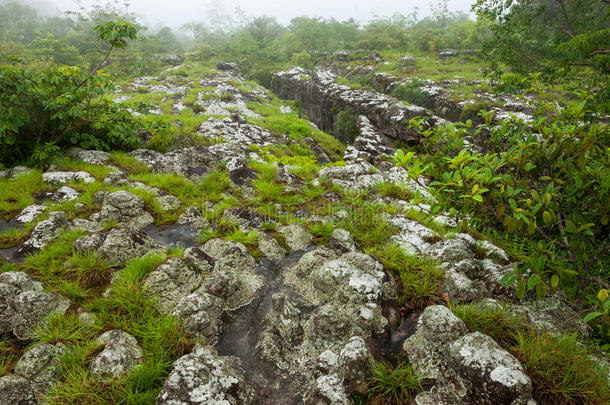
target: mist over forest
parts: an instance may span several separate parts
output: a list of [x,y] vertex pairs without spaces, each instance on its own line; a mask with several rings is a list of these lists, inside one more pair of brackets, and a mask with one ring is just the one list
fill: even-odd
[[205,404],[540,405],[608,404],[610,381],[610,0],[437,0],[422,2],[319,1],[280,3],[269,0],[173,0],[0,0],[0,405]]

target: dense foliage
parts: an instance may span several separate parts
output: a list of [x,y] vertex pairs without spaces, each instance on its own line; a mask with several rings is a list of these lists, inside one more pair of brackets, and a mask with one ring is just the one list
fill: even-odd
[[[515,73],[528,74],[540,71],[548,82],[564,81],[575,78],[581,86],[585,77],[587,86],[594,88],[601,87],[606,103],[608,99],[608,76],[610,69],[610,2],[603,0],[529,0],[523,1],[501,0],[478,0],[473,7],[480,19],[489,21],[490,35],[483,37],[483,48],[492,67],[497,72],[501,72],[506,65]],[[596,74],[586,75],[587,69]]]
[[0,144],[2,148],[0,160],[8,164],[27,162],[34,164],[43,164],[58,150],[71,146],[106,150],[136,146],[139,142],[137,134],[138,122],[126,108],[104,97],[104,92],[113,88],[108,76],[96,70],[107,61],[113,48],[126,48],[128,39],[136,39],[136,30],[130,23],[120,20],[116,23],[111,22],[95,27],[100,41],[107,41],[110,45],[104,59],[89,73],[85,73],[78,66],[50,65],[39,70],[30,69],[19,60],[0,66],[0,117]]
[[[474,128],[471,122],[448,124],[423,130],[421,120],[413,119],[410,124],[419,129],[424,137],[419,161],[415,159],[415,152],[399,152],[394,158],[398,164],[409,169],[413,178],[418,180],[423,173],[433,179],[430,185],[439,203],[436,209],[449,210],[464,219],[463,227],[471,226],[514,242],[513,250],[522,254],[522,263],[502,281],[507,285],[516,284],[517,297],[523,298],[529,290],[534,290],[540,299],[552,291],[563,289],[570,297],[582,302],[586,296],[604,308],[607,268],[610,263],[609,219],[610,215],[610,132],[607,124],[598,122],[587,109],[587,99],[572,107],[559,109],[553,104],[536,99],[536,120],[528,123],[515,119],[494,123],[492,113],[481,112],[487,123]],[[608,334],[609,318],[598,316],[604,337]]]

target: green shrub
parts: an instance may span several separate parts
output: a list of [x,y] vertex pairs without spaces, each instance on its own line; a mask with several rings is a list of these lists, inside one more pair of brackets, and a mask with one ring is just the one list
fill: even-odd
[[421,107],[430,108],[434,107],[432,98],[420,89],[425,86],[425,82],[416,78],[406,83],[400,84],[395,87],[392,92],[392,96],[398,99]]
[[342,110],[337,113],[333,125],[333,135],[343,142],[348,143],[352,143],[359,134],[359,130],[357,125],[357,121],[358,117],[352,110],[348,109],[346,110]]
[[[610,132],[607,124],[588,120],[587,99],[559,111],[554,104],[540,100],[536,101],[536,119],[528,125],[518,120],[508,120],[497,125],[492,122],[492,114],[484,114],[487,124],[475,129],[469,124],[446,124],[422,131],[424,141],[420,149],[424,154],[417,158],[412,154],[398,164],[409,169],[414,180],[423,172],[435,180],[430,183],[430,190],[438,200],[440,210],[454,210],[470,220],[464,224],[488,230],[495,229],[526,241],[530,247],[527,258],[501,281],[507,286],[516,283],[517,297],[523,298],[527,291],[535,290],[538,297],[545,297],[548,292],[563,289],[568,295],[582,303],[587,293],[596,293],[599,288],[596,278],[604,278],[609,251],[608,222],[610,215],[610,156],[607,148],[610,143]],[[474,139],[485,152],[478,152],[465,145],[465,136]],[[411,120],[412,126],[418,127],[422,121]],[[536,88],[538,95],[544,90]]]
[[52,66],[39,70],[29,69],[22,63],[7,64],[0,66],[0,144],[0,161],[6,164],[25,162],[37,165],[42,165],[61,149],[71,146],[80,146],[84,148],[105,150],[138,146],[139,140],[136,131],[139,127],[139,121],[129,113],[125,107],[104,97],[104,92],[113,88],[107,75],[97,72],[113,48],[125,48],[127,39],[135,39],[136,29],[129,23],[120,21],[95,27],[101,41],[107,41],[111,44],[106,57],[90,74],[83,73],[79,67],[59,66]]

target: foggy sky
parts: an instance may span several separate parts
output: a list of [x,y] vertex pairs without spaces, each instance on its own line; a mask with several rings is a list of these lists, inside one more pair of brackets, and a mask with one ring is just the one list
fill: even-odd
[[[339,20],[354,18],[362,22],[367,22],[374,15],[388,16],[396,12],[408,15],[418,6],[420,17],[430,15],[430,3],[437,1],[425,0],[421,1],[411,0],[314,0],[189,0],[128,0],[130,4],[130,12],[134,12],[144,17],[147,22],[155,24],[163,22],[172,27],[178,27],[186,22],[196,20],[205,20],[210,2],[222,3],[226,12],[232,15],[238,6],[249,16],[257,16],[264,15],[277,17],[281,23],[287,23],[294,17],[307,15],[312,16],[333,17]],[[459,11],[470,12],[470,7],[474,0],[449,0],[450,11]],[[49,0],[61,10],[78,10],[74,0]],[[84,5],[104,3],[106,0],[79,0]]]

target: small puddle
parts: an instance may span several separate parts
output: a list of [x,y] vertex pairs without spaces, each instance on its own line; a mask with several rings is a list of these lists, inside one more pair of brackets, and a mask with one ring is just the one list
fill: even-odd
[[[5,261],[9,263],[19,263],[23,262],[23,255],[16,254],[19,248],[19,244],[17,246],[5,248],[0,249],[0,258]],[[0,233],[14,229],[20,228],[20,226],[12,222],[0,219]]]
[[181,224],[176,223],[169,225],[158,225],[152,224],[143,228],[143,231],[155,241],[165,247],[180,247],[187,248],[197,245],[200,234],[192,229],[191,224]]
[[[301,393],[302,388],[297,381],[289,376],[285,378],[286,372],[278,370],[276,366],[260,358],[256,350],[256,345],[264,324],[264,320],[271,307],[272,295],[279,292],[291,296],[291,288],[281,285],[280,270],[294,265],[306,251],[299,251],[289,254],[278,266],[267,259],[262,259],[257,268],[257,273],[265,277],[264,290],[261,297],[246,306],[224,316],[224,331],[215,347],[221,356],[235,356],[241,359],[246,378],[253,388],[254,394],[254,403],[288,405],[298,404],[302,403]],[[310,308],[299,307],[302,313],[311,312]]]

